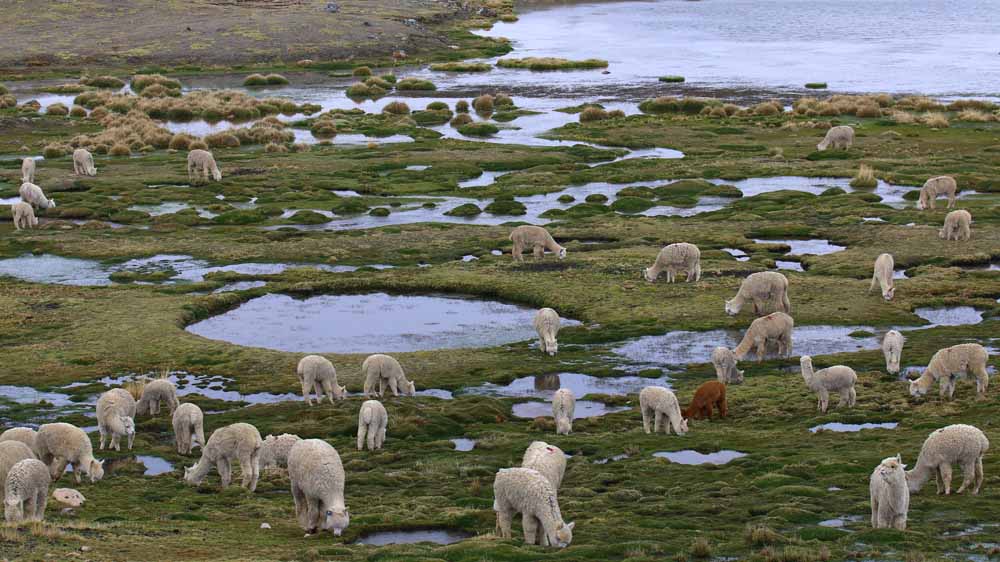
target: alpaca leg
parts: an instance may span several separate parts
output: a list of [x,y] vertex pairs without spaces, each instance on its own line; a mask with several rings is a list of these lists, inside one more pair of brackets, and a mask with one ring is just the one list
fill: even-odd
[[728,416],[728,407],[727,400],[723,395],[718,401],[716,405],[720,413],[720,417],[724,418]]
[[[661,424],[663,424],[663,414],[659,411],[654,411],[654,433],[660,432]],[[664,428],[666,433],[669,433],[669,429]]]
[[982,484],[984,479],[984,475],[982,455],[976,460],[975,467],[975,487],[973,491],[973,495],[978,495]]
[[110,448],[112,448],[116,451],[120,451],[120,435],[114,433],[111,438]]
[[762,338],[756,340],[757,359],[758,363],[762,361],[766,353],[766,339]]
[[540,245],[535,245],[533,248],[533,257],[537,260],[541,260],[544,256],[544,247]]
[[231,481],[231,468],[229,460],[225,458],[221,458],[216,462],[216,467],[220,475],[222,487],[224,488],[228,487]]
[[104,451],[105,445],[106,432],[104,427],[99,427],[100,436],[99,443],[99,449]]
[[370,428],[367,434],[367,439],[366,439],[368,450],[372,451],[376,450],[376,442],[378,431],[377,427],[375,428]]
[[650,423],[649,425],[650,411],[646,408],[641,408],[642,418],[643,427],[644,433],[649,434],[650,432]]
[[40,490],[37,494],[35,501],[35,520],[40,521],[44,519],[44,514],[47,504],[48,494],[48,490]]
[[312,398],[311,394],[312,386],[307,380],[303,379],[301,381],[302,395],[305,402],[310,406],[312,405]]
[[824,389],[822,389],[819,394],[820,400],[820,408],[821,412],[825,414],[827,412],[829,403],[829,397],[828,392]]
[[320,521],[319,512],[320,505],[319,504],[319,500],[309,498],[306,503],[306,513],[305,517],[312,529],[318,530],[318,522]]
[[875,288],[878,284],[878,277],[877,273],[873,275],[870,286],[868,292],[869,293],[871,293]]
[[305,509],[306,497],[303,491],[293,483],[291,487],[295,508],[295,513],[300,525],[305,531],[311,531],[309,523],[305,519],[306,510]]
[[950,495],[951,491],[952,468],[949,462],[948,464],[943,464],[939,467],[944,487],[944,495]]
[[367,430],[367,425],[363,422],[359,423],[357,438],[357,450],[364,450],[365,439]]
[[939,467],[934,467],[934,471],[936,488],[936,493],[940,495],[943,493],[944,489],[942,475]]
[[856,391],[853,387],[849,389],[849,396],[848,407],[849,407],[853,408],[856,404]]
[[[64,473],[68,464],[69,464],[67,460],[60,457],[55,457],[50,464],[50,474],[52,482],[57,481]],[[77,482],[79,482],[79,474],[77,474]]]
[[323,380],[322,385],[323,389],[330,403],[330,404],[334,404],[334,396],[333,381],[329,380]]
[[538,527],[537,520],[534,516],[527,513],[522,513],[522,523],[524,534],[524,542],[527,544],[536,544],[536,540]]
[[987,390],[989,381],[987,372],[985,368],[985,361],[983,364],[975,366],[971,368],[976,378],[977,396],[979,398],[985,398],[985,394]]
[[512,254],[513,257],[516,262],[523,262],[522,248],[519,244],[515,242],[513,247]]
[[506,509],[497,510],[497,527],[499,530],[502,538],[509,539],[513,536],[511,530],[512,524],[512,512]]
[[963,481],[956,493],[960,494],[964,492],[969,486],[974,484],[976,477],[976,459],[962,464]]
[[871,497],[871,524],[873,528],[880,528],[879,509],[879,505],[877,497]]

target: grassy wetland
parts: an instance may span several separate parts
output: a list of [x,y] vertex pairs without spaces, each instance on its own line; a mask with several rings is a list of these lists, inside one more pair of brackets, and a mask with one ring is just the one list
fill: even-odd
[[[954,400],[910,397],[906,387],[940,348],[974,341],[989,349],[991,376],[998,366],[1000,315],[1000,121],[994,104],[911,96],[797,92],[794,96],[710,97],[671,89],[699,86],[689,70],[683,84],[649,78],[656,92],[641,99],[547,95],[488,86],[497,72],[532,74],[485,59],[424,69],[379,66],[375,57],[346,67],[372,67],[299,90],[308,72],[260,66],[254,73],[280,72],[290,83],[256,94],[240,87],[250,70],[209,77],[173,72],[135,84],[138,67],[110,74],[150,94],[107,93],[88,85],[59,102],[82,113],[40,112],[28,104],[46,84],[2,82],[16,94],[15,105],[0,110],[0,385],[2,428],[65,421],[91,430],[95,399],[108,388],[145,377],[171,376],[185,401],[204,409],[206,434],[231,423],[252,422],[262,435],[287,433],[328,440],[343,458],[350,523],[343,536],[302,537],[284,470],[265,471],[255,493],[221,485],[214,470],[198,488],[184,483],[181,472],[200,456],[177,454],[169,414],[138,417],[133,451],[94,451],[107,462],[103,481],[77,485],[67,474],[51,487],[78,488],[88,501],[71,511],[50,499],[44,523],[4,526],[0,557],[21,560],[601,560],[997,560],[1000,472],[995,450],[987,454],[981,495],[937,496],[931,483],[912,496],[907,531],[871,529],[867,478],[882,459],[899,453],[911,468],[928,433],[955,422],[976,425],[1000,448],[997,388],[978,401],[972,380],[959,380]],[[345,295],[372,299],[363,319],[325,308],[309,312],[363,337],[373,317],[411,332],[416,351],[377,349],[398,358],[419,395],[382,399],[390,416],[384,450],[355,450],[364,353],[340,353],[336,336],[318,343],[350,394],[345,401],[309,407],[300,399],[295,367],[301,356],[274,344],[249,348],[191,333],[201,321],[228,317],[235,332],[257,326],[244,315],[252,304],[279,297],[319,303]],[[748,274],[771,269],[786,274],[796,331],[793,357],[740,362],[746,382],[728,387],[729,418],[693,421],[687,436],[642,433],[637,387],[666,383],[685,407],[700,384],[714,378],[710,350],[742,335],[753,318],[749,305],[734,317],[723,309]],[[539,439],[571,454],[558,496],[564,520],[576,522],[572,544],[563,550],[524,545],[517,518],[512,541],[494,535],[493,478],[498,469],[519,465],[525,447]],[[530,310],[552,306],[565,320],[555,357],[540,353],[536,338],[495,344],[488,314],[464,319],[480,343],[454,350],[420,347],[421,321],[428,331],[440,318],[413,319],[404,307],[377,307],[383,296],[457,296]],[[843,363],[858,372],[857,407],[820,413],[799,372],[798,355],[811,353],[817,369]],[[938,238],[948,202],[923,212],[914,207],[921,184],[937,175],[952,175],[961,189],[955,206],[973,214],[972,238],[958,243]],[[664,244],[690,242],[701,248],[701,282],[647,283],[642,276]],[[40,155],[35,181],[58,206],[38,211],[39,227],[15,232],[8,206],[17,201],[22,157]],[[544,225],[569,252],[566,259],[512,261],[510,230],[523,223]],[[574,386],[579,410],[603,414],[576,420],[571,434],[556,436],[548,402],[558,386]],[[208,145],[224,175],[221,182],[193,183],[186,172],[187,149]],[[898,275],[892,302],[869,290],[873,261],[884,251],[893,254]],[[906,334],[901,376],[887,374],[879,343],[891,327]],[[684,464],[653,454],[677,451],[746,453],[724,464]],[[850,124],[857,134],[849,150],[816,151],[828,127]],[[446,535],[452,543],[374,544],[384,532]],[[280,314],[264,319],[276,342],[296,339],[297,314]],[[74,176],[70,152],[80,146],[93,151],[98,175]],[[478,137],[448,123],[458,114],[497,131]],[[848,433],[813,429],[825,424],[896,424]],[[377,95],[356,100],[344,93],[355,82],[379,88]],[[448,49],[427,59],[453,61],[482,55]],[[399,92],[396,79],[435,85]],[[514,18],[507,5],[498,5],[487,19]],[[471,450],[456,449],[456,439],[474,440]],[[597,49],[564,60],[606,56]]]

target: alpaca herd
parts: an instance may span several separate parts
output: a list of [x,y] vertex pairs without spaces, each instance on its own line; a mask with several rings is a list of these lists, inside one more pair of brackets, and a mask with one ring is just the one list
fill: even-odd
[[[344,495],[346,476],[338,451],[326,441],[287,434],[262,438],[256,427],[244,422],[216,428],[206,442],[203,411],[195,404],[179,402],[174,384],[165,378],[147,382],[137,398],[124,388],[106,390],[95,404],[101,448],[133,449],[136,416],[157,416],[163,407],[170,413],[177,453],[189,456],[196,445],[202,449],[197,463],[184,469],[183,480],[197,486],[215,468],[225,489],[232,481],[232,464],[240,464],[241,486],[254,493],[262,469],[286,468],[297,522],[308,535],[328,531],[339,537],[351,522]],[[684,435],[690,431],[689,421],[728,416],[727,386],[745,382],[737,362],[753,354],[760,363],[772,348],[782,357],[792,356],[794,324],[787,277],[777,272],[757,272],[744,278],[735,297],[725,301],[724,313],[734,316],[749,306],[754,316],[736,347],[715,346],[710,358],[717,378],[699,385],[686,409],[672,390],[657,386],[644,387],[638,396],[643,432]],[[81,428],[65,423],[49,423],[37,429],[13,428],[0,435],[0,480],[6,521],[42,520],[50,487],[71,464],[77,483],[85,476],[95,483],[104,477],[103,462],[95,458],[91,440]],[[957,424],[934,431],[925,441],[913,469],[908,471],[900,455],[884,459],[870,475],[871,523],[874,528],[905,529],[911,495],[933,476],[940,493],[951,494],[952,464],[962,466],[963,482],[956,492],[978,494],[983,482],[983,457],[990,445],[984,433],[975,427]],[[510,539],[513,515],[521,513],[525,543],[564,548],[572,542],[575,523],[564,521],[557,497],[566,469],[566,457],[559,447],[535,440],[526,450],[520,467],[499,469],[493,483],[497,533]],[[358,414],[357,450],[376,451],[384,447],[390,413],[380,400],[388,389],[394,397],[415,395],[417,389],[395,357],[374,353],[361,364],[364,400]],[[988,351],[980,344],[966,343],[939,350],[919,378],[908,383],[911,396],[922,396],[938,381],[942,397],[953,398],[956,378],[971,374],[976,378],[977,398],[986,396]],[[817,410],[827,413],[831,393],[840,395],[838,407],[855,407],[858,373],[843,364],[815,370],[811,356],[802,355],[799,362],[805,387],[817,396]],[[336,404],[349,396],[346,387],[339,385],[334,364],[322,355],[307,355],[299,361],[295,373],[306,405]],[[687,283],[698,283],[702,277],[700,248],[690,243],[672,243],[663,248],[642,275],[651,284],[664,272],[669,284],[682,272]],[[36,160],[27,157],[22,164],[21,202],[11,206],[17,230],[37,226],[34,209],[51,209],[56,205],[36,184]],[[564,260],[566,251],[545,228],[527,225],[512,229],[513,259],[521,263],[527,249],[539,260],[547,251]],[[532,320],[542,354],[557,355],[560,318],[555,309],[543,307]],[[571,435],[576,401],[571,389],[558,388],[551,399],[556,435]],[[929,178],[920,191],[917,209],[934,209],[937,196],[948,196],[948,209],[955,205],[957,186],[953,177]],[[187,172],[192,182],[223,179],[212,153],[193,149],[187,156]],[[885,252],[876,258],[869,293],[879,287],[886,302],[895,297],[893,256]],[[943,240],[969,240],[971,215],[963,209],[949,212],[939,235]],[[893,329],[881,341],[887,373],[898,374],[905,338]],[[817,148],[850,148],[855,138],[851,126],[832,127]],[[72,156],[74,174],[93,177],[97,173],[91,153],[79,148]]]

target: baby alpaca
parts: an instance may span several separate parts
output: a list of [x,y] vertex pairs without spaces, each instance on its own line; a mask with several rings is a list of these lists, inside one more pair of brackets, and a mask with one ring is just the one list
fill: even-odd
[[874,264],[874,272],[869,290],[869,294],[877,285],[881,287],[883,297],[886,301],[890,301],[894,296],[894,281],[893,277],[894,271],[894,261],[893,256],[887,253],[883,253],[878,256]]
[[763,317],[755,319],[751,324],[740,343],[733,351],[737,360],[741,360],[747,356],[752,349],[756,349],[757,361],[762,361],[766,352],[767,345],[772,342],[777,344],[779,356],[789,356],[792,351],[792,332],[794,325],[794,321],[788,314],[781,312],[775,312]]
[[92,483],[101,480],[104,474],[103,463],[94,458],[91,441],[83,430],[73,425],[65,423],[52,423],[43,425],[39,429],[36,438],[36,452],[39,459],[49,466],[52,481],[57,481],[64,472],[67,465],[72,465],[75,479],[77,483],[81,483],[81,475],[87,475]]
[[907,467],[901,462],[901,457],[897,455],[883,460],[875,469],[870,477],[871,523],[873,528],[893,528],[905,531],[910,498],[905,469]]
[[192,403],[184,403],[176,408],[172,416],[172,423],[178,454],[190,454],[195,443],[204,448],[206,444],[204,432],[203,412],[198,406]]
[[571,390],[566,388],[562,388],[554,393],[553,397],[552,408],[555,421],[557,434],[571,434],[575,407],[575,398]]
[[951,176],[939,176],[928,179],[922,187],[920,191],[919,197],[916,207],[921,210],[928,209],[935,209],[935,200],[940,195],[947,195],[948,199],[947,208],[952,208],[956,199],[957,185],[956,181]]
[[36,227],[39,223],[34,213],[33,207],[29,204],[22,201],[12,204],[11,208],[14,225],[16,230],[28,229]]
[[566,465],[566,456],[560,448],[542,441],[533,441],[524,453],[521,467],[536,470],[548,479],[554,490],[558,490],[564,477]]
[[13,465],[25,459],[35,459],[36,457],[31,449],[23,443],[18,441],[6,441],[0,443],[0,497],[5,494],[6,477]]
[[19,194],[23,202],[27,203],[36,208],[45,209],[57,207],[55,201],[45,197],[44,193],[40,187],[30,182],[26,182],[21,185],[19,189]]
[[154,416],[158,415],[161,403],[165,403],[172,414],[179,404],[176,394],[176,387],[172,382],[166,379],[156,379],[146,384],[136,407],[137,414],[144,415],[148,414]]
[[728,407],[726,397],[726,385],[717,381],[708,381],[699,386],[688,408],[682,411],[682,417],[697,420],[703,418],[711,419],[713,410],[713,406],[719,411],[720,417],[727,417],[728,413]]
[[533,321],[533,325],[537,332],[539,337],[541,351],[550,355],[555,355],[558,350],[558,346],[556,337],[560,328],[560,318],[556,311],[551,308],[542,308],[536,315]]
[[260,459],[260,466],[261,470],[280,467],[287,467],[288,456],[293,446],[302,439],[296,435],[286,433],[279,436],[269,435],[264,439]]
[[185,469],[184,480],[195,485],[200,484],[214,465],[219,472],[223,489],[228,487],[231,481],[231,465],[234,460],[239,460],[242,477],[242,486],[251,492],[255,490],[259,477],[260,455],[263,442],[257,429],[252,425],[245,423],[237,423],[215,430],[203,448],[201,457],[195,465]]
[[378,388],[377,397],[382,397],[386,385],[392,392],[395,397],[401,393],[411,396],[415,395],[415,385],[412,381],[408,381],[400,364],[395,358],[382,354],[374,354],[365,359],[362,365],[361,370],[364,380],[364,387],[363,392],[366,397],[374,397],[376,384]]
[[212,178],[217,182],[222,180],[222,175],[211,152],[200,149],[196,149],[189,152],[187,159],[187,170],[191,184],[203,182],[208,183],[210,173]]
[[297,519],[300,525],[307,533],[312,534],[325,530],[331,531],[335,536],[340,536],[349,524],[349,514],[344,497],[345,473],[337,450],[322,439],[306,439],[295,443],[288,454],[288,471]]
[[308,405],[312,405],[312,395],[314,391],[318,403],[322,401],[324,393],[331,404],[334,404],[334,399],[343,400],[346,394],[346,387],[338,385],[336,371],[332,363],[324,357],[317,355],[310,355],[301,359],[297,367],[297,375],[301,385],[303,397]]
[[853,144],[855,136],[855,132],[853,128],[849,126],[835,126],[828,130],[824,138],[817,146],[818,151],[823,151],[832,146],[833,149],[850,149]]
[[776,310],[786,313],[791,313],[791,305],[787,294],[788,286],[788,280],[783,274],[776,272],[758,272],[750,275],[743,280],[737,294],[733,299],[725,301],[725,309],[727,314],[732,315],[738,314],[746,302],[752,302],[754,315],[759,316],[764,312],[767,306],[773,303]]
[[971,237],[971,226],[972,218],[970,213],[965,210],[956,210],[950,212],[946,215],[942,229],[939,232],[939,237],[945,240],[968,241]]
[[942,349],[935,353],[923,374],[917,379],[910,382],[910,395],[915,396],[925,395],[936,379],[940,382],[940,395],[950,400],[953,396],[956,380],[970,372],[976,377],[977,398],[984,399],[989,380],[986,366],[988,359],[988,354],[985,348],[981,345],[973,343],[965,343]]
[[359,412],[357,443],[358,450],[363,450],[366,443],[369,450],[381,449],[384,442],[388,418],[387,412],[382,404],[376,400],[368,400],[363,403]]
[[559,259],[564,259],[566,255],[566,249],[558,244],[546,229],[537,226],[524,225],[514,228],[509,238],[513,243],[512,255],[515,261],[523,262],[522,252],[526,249],[531,248],[536,259],[542,259],[546,250],[557,254]]
[[136,402],[129,392],[121,388],[114,388],[102,394],[96,406],[98,426],[100,434],[100,449],[104,450],[106,437],[110,434],[110,447],[120,452],[120,438],[126,435],[128,439],[128,450],[132,449],[135,433],[134,419],[136,410]]
[[718,381],[722,383],[731,384],[741,384],[744,380],[743,371],[737,369],[737,362],[732,351],[725,347],[719,346],[714,349],[711,357],[711,361],[715,369]]
[[853,407],[856,402],[856,392],[854,388],[857,378],[855,371],[848,367],[841,365],[833,366],[814,372],[811,357],[804,354],[800,359],[801,372],[807,386],[818,395],[818,409],[823,413],[827,412],[829,404],[829,393],[834,392],[840,393],[841,397],[838,407],[844,406]]
[[22,171],[22,183],[33,183],[35,178],[36,164],[34,158],[22,158],[21,173]]
[[5,485],[4,508],[5,520],[9,523],[16,523],[24,521],[39,521],[43,520],[48,497],[48,490],[51,483],[51,477],[44,463],[34,459],[26,459],[18,462],[12,466],[6,477]]
[[79,148],[74,151],[72,156],[74,171],[74,175],[96,176],[97,174],[92,154],[87,150],[83,148]]
[[688,430],[687,420],[682,417],[681,410],[675,394],[670,390],[660,387],[649,386],[644,388],[640,393],[640,408],[642,416],[644,433],[650,434],[650,419],[654,420],[653,433],[659,432],[662,426],[664,433],[669,434],[671,426],[677,435],[685,435]]
[[699,281],[701,276],[700,259],[700,251],[697,246],[687,243],[673,243],[661,249],[653,266],[643,270],[644,278],[650,282],[654,282],[662,271],[666,271],[668,284],[674,282],[677,272],[685,272],[686,282]]
[[962,467],[963,483],[956,493],[961,493],[972,485],[972,494],[977,496],[984,480],[983,458],[989,447],[989,442],[985,434],[979,429],[971,425],[955,424],[934,431],[924,442],[915,467],[906,474],[910,492],[918,492],[926,481],[934,477],[938,494],[950,495],[951,490],[952,464],[957,463]]
[[889,374],[899,374],[901,355],[905,340],[901,333],[895,330],[891,330],[885,334],[882,344],[882,348],[886,363],[886,369]]
[[494,482],[494,510],[497,515],[497,528],[502,538],[511,539],[511,525],[513,516],[518,513],[522,513],[522,524],[526,544],[535,544],[564,548],[571,543],[574,523],[564,523],[559,507],[556,490],[545,476],[535,470],[524,468],[499,469]]

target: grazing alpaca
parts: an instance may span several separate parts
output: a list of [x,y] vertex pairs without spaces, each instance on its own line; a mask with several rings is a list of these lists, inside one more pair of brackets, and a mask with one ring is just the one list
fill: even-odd
[[211,152],[200,149],[196,149],[189,152],[187,160],[187,169],[190,182],[195,183],[199,180],[203,181],[207,183],[209,178],[209,173],[216,182],[221,181],[222,175]]
[[712,416],[713,406],[718,409],[721,418],[727,417],[728,413],[728,406],[726,398],[726,385],[717,381],[708,381],[700,386],[697,390],[688,408],[682,411],[683,417],[696,420],[704,418],[711,419]]

